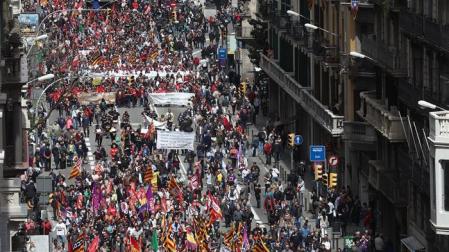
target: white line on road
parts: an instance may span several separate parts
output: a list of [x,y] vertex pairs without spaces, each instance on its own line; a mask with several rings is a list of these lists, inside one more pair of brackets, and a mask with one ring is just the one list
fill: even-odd
[[[257,213],[254,207],[251,206],[251,210],[253,214],[254,218],[254,221],[260,225],[262,227],[266,227],[265,223],[262,221],[260,217]],[[240,194],[241,189],[242,189],[240,185],[238,184],[237,183],[236,188],[238,193]]]
[[[180,160],[180,167],[184,173],[185,174],[187,174],[187,172],[183,163],[180,159],[179,162]],[[178,158],[179,160],[179,157]]]
[[88,149],[87,158],[89,162],[90,168],[91,166],[91,170],[92,172],[95,168],[95,161],[91,148],[90,138],[89,137],[85,137],[84,139],[87,147]]

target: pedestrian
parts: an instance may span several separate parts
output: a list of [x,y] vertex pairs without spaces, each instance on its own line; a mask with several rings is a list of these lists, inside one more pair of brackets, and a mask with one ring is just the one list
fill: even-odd
[[261,196],[261,187],[259,183],[257,181],[254,187],[254,193],[257,204],[257,208],[260,208]]
[[263,148],[266,159],[266,160],[265,164],[267,165],[271,165],[271,158],[272,150],[272,146],[270,142],[267,142],[265,143]]

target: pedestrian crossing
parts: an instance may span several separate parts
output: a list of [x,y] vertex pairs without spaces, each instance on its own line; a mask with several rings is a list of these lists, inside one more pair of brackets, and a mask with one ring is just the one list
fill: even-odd
[[91,169],[91,171],[94,171],[95,167],[95,161],[91,147],[93,145],[91,145],[89,137],[85,137],[84,139],[86,144],[87,150],[88,148],[87,156],[88,164]]

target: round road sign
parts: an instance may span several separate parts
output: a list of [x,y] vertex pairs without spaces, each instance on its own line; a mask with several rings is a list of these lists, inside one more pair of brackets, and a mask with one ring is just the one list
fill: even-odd
[[332,155],[332,157],[331,155],[328,159],[328,162],[330,166],[337,166],[339,162],[339,160],[337,156]]

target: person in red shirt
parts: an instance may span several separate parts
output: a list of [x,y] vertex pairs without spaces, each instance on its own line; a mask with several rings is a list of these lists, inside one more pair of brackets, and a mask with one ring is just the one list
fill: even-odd
[[47,235],[51,232],[52,228],[52,224],[51,223],[48,219],[49,218],[45,218],[45,220],[43,221],[41,225],[42,227],[42,233],[43,235]]
[[112,158],[114,161],[117,156],[119,150],[118,149],[116,144],[114,143],[111,148],[110,153],[111,158]]

